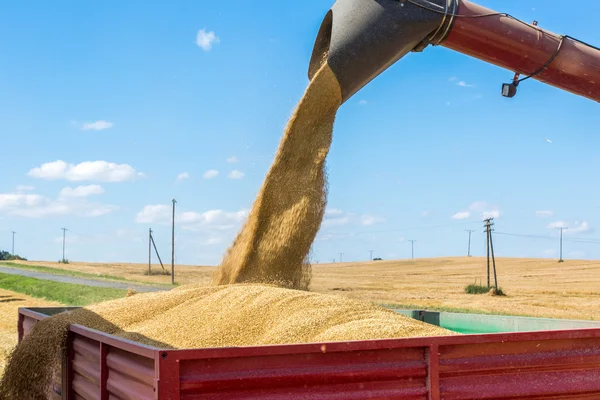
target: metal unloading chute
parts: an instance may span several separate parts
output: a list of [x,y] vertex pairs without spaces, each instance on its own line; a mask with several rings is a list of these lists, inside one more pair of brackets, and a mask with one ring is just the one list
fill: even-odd
[[511,82],[502,86],[502,96],[514,97],[518,84],[524,80],[532,78],[578,95],[600,101],[600,49],[569,36],[555,34],[539,27],[536,22],[529,24],[504,13],[499,13],[465,0],[337,0],[324,19],[317,36],[309,68],[309,79],[313,76],[326,58],[341,87],[344,102],[390,66],[410,52],[423,50],[429,45],[446,47],[509,70],[515,73]]

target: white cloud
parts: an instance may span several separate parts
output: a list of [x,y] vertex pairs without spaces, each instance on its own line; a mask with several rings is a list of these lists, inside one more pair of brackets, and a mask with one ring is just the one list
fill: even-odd
[[210,210],[202,213],[194,212],[184,212],[178,215],[176,219],[177,222],[183,225],[183,229],[194,231],[207,227],[219,230],[228,230],[237,226],[246,219],[248,215],[248,211],[244,209],[236,212],[227,212],[217,209],[215,210]]
[[458,80],[459,79],[455,76],[454,76],[450,78],[449,79],[450,82],[454,82]]
[[536,216],[540,218],[546,218],[554,216],[554,212],[549,210],[540,210],[535,212]]
[[[329,227],[347,225],[350,221],[350,216],[346,213],[341,210],[333,208],[328,208],[325,212],[324,219],[322,223],[322,227]],[[323,240],[329,240],[330,238],[325,239],[323,236]]]
[[471,213],[467,211],[462,211],[464,212],[459,212],[453,215],[452,218],[453,219],[457,220],[461,220],[470,218],[471,214]]
[[546,227],[549,229],[553,229],[566,228],[567,226],[567,224],[563,221],[558,221],[556,222],[551,223]]
[[40,204],[45,200],[42,196],[34,194],[6,193],[8,194],[0,194],[0,210],[7,209],[14,207],[19,207],[23,206],[28,207],[32,207]]
[[211,237],[201,242],[201,245],[206,246],[211,246],[221,244],[223,241],[223,239],[219,237]]
[[458,86],[463,87],[472,87],[475,85],[469,84],[468,84],[464,81],[459,81],[457,84]]
[[[48,216],[67,215],[72,215],[80,217],[96,217],[108,214],[118,209],[116,206],[91,203],[81,197],[72,196],[60,197],[54,200],[40,195],[34,194],[6,193],[0,195],[0,214],[5,214],[30,218],[36,218]],[[86,189],[77,191],[77,188],[68,193],[82,194]],[[98,190],[93,188],[91,191]]]
[[208,32],[204,29],[200,29],[197,34],[196,40],[196,44],[200,47],[205,51],[210,51],[214,44],[219,44],[220,40],[213,31]]
[[30,191],[32,191],[36,188],[32,186],[22,185],[20,185],[16,187],[16,191],[19,193]]
[[364,105],[368,104],[368,101],[363,99],[364,100],[360,100],[359,103],[360,105]]
[[492,218],[496,219],[500,218],[501,214],[500,210],[495,206],[489,204],[485,202],[475,202],[470,205],[469,210],[474,213],[479,213],[481,218],[481,219],[485,219]]
[[421,216],[424,217],[428,217],[430,214],[430,212],[428,211],[423,211],[422,213],[421,211]]
[[344,214],[345,213],[341,210],[333,208],[327,208],[325,212],[325,215],[326,217],[337,216]]
[[176,179],[177,182],[185,180],[190,178],[190,176],[188,172],[183,172],[179,174],[178,175]]
[[90,185],[86,186],[79,186],[75,188],[67,187],[62,189],[59,195],[61,197],[86,197],[92,195],[97,195],[102,194],[106,191],[100,186],[98,185]]
[[[229,230],[238,227],[248,217],[248,211],[244,209],[234,212],[228,212],[217,209],[204,212],[187,211],[177,213],[175,221],[182,229],[195,232],[202,232],[207,230],[211,232],[218,231]],[[172,216],[172,206],[168,205],[147,205],[136,215],[136,223],[146,224],[150,223],[157,224],[170,224]]]
[[164,205],[146,205],[136,216],[136,223],[163,223],[170,220],[172,210],[170,206]]
[[484,219],[488,219],[493,218],[491,219],[496,219],[500,218],[501,213],[497,210],[492,210],[494,211],[485,211],[481,213],[481,218]]
[[362,215],[361,218],[361,225],[366,226],[370,226],[385,222],[385,219],[381,217],[370,215]]
[[592,231],[590,224],[586,221],[576,221],[570,224],[564,221],[557,221],[552,223],[547,226],[548,229],[556,229],[565,228],[564,234],[572,234],[584,233],[588,233]]
[[61,159],[53,162],[45,163],[38,167],[31,169],[28,173],[29,176],[40,179],[51,180],[55,180],[64,179],[70,181],[88,181],[117,182],[130,181],[143,174],[139,173],[131,166],[127,164],[118,164],[105,161],[87,161],[76,165],[67,163]]
[[218,176],[219,175],[219,171],[217,170],[208,170],[203,174],[203,178],[206,179],[212,179]]
[[239,161],[237,157],[235,156],[231,156],[226,159],[226,162],[231,164],[233,163],[237,163]]
[[89,130],[100,131],[112,128],[114,125],[112,122],[101,120],[93,122],[84,122],[81,129],[86,131]]
[[237,170],[233,170],[228,174],[228,178],[231,179],[243,179],[245,175],[243,172]]

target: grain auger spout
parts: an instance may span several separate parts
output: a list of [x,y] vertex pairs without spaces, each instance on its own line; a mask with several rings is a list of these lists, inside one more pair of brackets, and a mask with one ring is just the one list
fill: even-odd
[[501,94],[506,97],[514,97],[521,82],[531,78],[596,101],[600,101],[600,49],[569,36],[552,33],[539,27],[537,21],[525,22],[505,13],[499,13],[465,0],[337,0],[325,17],[318,33],[309,67],[309,79],[315,74],[325,57],[340,84],[344,102],[390,66],[410,52],[420,52],[429,46],[443,46],[512,71],[507,77],[508,83],[501,84]]

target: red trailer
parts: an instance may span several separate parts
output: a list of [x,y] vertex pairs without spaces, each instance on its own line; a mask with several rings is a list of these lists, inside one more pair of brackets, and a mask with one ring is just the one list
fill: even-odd
[[[462,399],[600,399],[600,329],[455,336],[445,337],[232,348],[168,350],[146,346],[73,324],[69,331],[67,353],[63,361],[62,381],[55,384],[56,399],[134,399],[138,400],[151,399],[171,400],[180,399],[258,399],[262,400],[309,399],[322,400],[371,399],[444,400]],[[65,309],[61,308],[20,308],[19,313],[19,340],[29,333],[35,323]]]

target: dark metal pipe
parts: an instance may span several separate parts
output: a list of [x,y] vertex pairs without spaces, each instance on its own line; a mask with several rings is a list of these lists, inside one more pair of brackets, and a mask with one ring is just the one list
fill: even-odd
[[538,71],[555,56],[554,60],[542,71],[533,78],[550,85],[596,101],[600,101],[600,50],[580,42],[569,37],[565,37],[503,15],[483,16],[497,13],[494,11],[464,0],[460,0],[457,14],[465,17],[456,17],[451,31],[441,45],[445,47],[526,76]]
[[309,67],[309,79],[313,77],[325,58],[335,75],[341,87],[344,102],[382,72],[409,52],[416,48],[421,49],[430,44],[437,44],[443,39],[449,30],[452,18],[445,15],[456,11],[456,0],[427,0],[432,10],[421,7],[408,1],[390,0],[337,0],[326,16],[320,28],[315,44]]
[[344,102],[391,65],[411,51],[421,51],[429,45],[440,45],[504,68],[527,77],[533,74],[532,78],[578,95],[600,101],[600,49],[583,43],[567,36],[561,36],[469,2],[465,0],[338,0],[326,16],[318,34],[309,67],[309,79],[314,75],[326,58],[340,84]]

